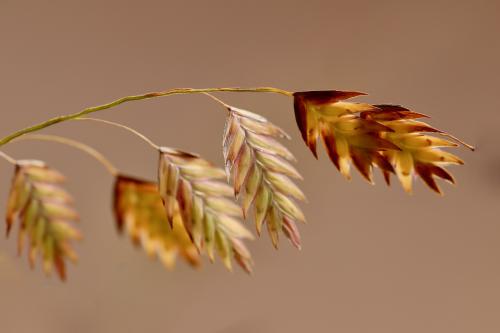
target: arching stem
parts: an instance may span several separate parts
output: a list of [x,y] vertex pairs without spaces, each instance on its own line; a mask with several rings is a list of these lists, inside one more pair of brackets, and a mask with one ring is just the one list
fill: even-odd
[[76,113],[56,117],[36,125],[22,129],[5,137],[0,140],[0,147],[8,143],[14,139],[23,135],[40,130],[58,123],[82,117],[89,114],[114,107],[127,102],[149,99],[179,94],[209,93],[210,92],[241,92],[264,93],[272,93],[284,95],[289,97],[293,95],[293,93],[282,89],[270,87],[244,88],[232,87],[234,88],[204,88],[200,89],[188,88],[177,88],[161,92],[145,93],[147,94],[129,96],[121,98],[110,103],[88,108]]
[[16,139],[15,142],[24,140],[28,140],[47,141],[54,142],[66,145],[80,150],[86,153],[91,156],[103,165],[108,171],[111,175],[116,176],[119,174],[119,170],[102,154],[93,148],[85,144],[75,140],[59,136],[52,135],[36,134],[32,134],[30,135],[26,135]]

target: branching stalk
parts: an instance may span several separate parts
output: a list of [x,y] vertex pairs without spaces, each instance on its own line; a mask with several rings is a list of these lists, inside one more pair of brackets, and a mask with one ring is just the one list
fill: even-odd
[[203,94],[209,97],[219,104],[223,106],[224,108],[229,109],[230,107],[230,105],[229,105],[220,99],[213,95],[209,93],[205,92]]
[[5,153],[1,151],[0,152],[0,157],[1,157],[7,161],[8,162],[14,165],[18,162],[16,160]]
[[188,88],[177,88],[161,92],[154,92],[141,95],[136,95],[124,97],[107,104],[88,108],[76,113],[56,117],[36,125],[22,129],[5,137],[0,140],[0,147],[10,142],[14,139],[23,135],[34,132],[65,121],[79,118],[92,113],[103,110],[112,108],[127,102],[136,101],[179,94],[207,93],[212,92],[244,92],[267,93],[274,93],[292,97],[292,92],[276,88],[270,87],[244,88],[232,87],[234,88],[204,88],[200,89]]
[[125,125],[115,122],[107,120],[96,118],[85,117],[83,118],[77,118],[74,120],[86,120],[98,122],[106,124],[124,129],[132,133],[140,138],[147,143],[156,150],[160,150],[160,146],[156,144],[150,139],[143,134]]

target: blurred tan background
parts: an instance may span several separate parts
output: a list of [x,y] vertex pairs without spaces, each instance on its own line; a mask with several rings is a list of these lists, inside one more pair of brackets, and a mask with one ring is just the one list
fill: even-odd
[[[294,135],[289,147],[298,158],[305,181],[301,185],[311,202],[303,207],[310,224],[301,227],[304,248],[300,253],[283,241],[280,251],[275,251],[266,237],[250,245],[256,260],[256,274],[250,278],[239,270],[231,275],[220,265],[205,264],[199,273],[182,264],[170,273],[117,235],[110,210],[112,180],[94,160],[69,148],[50,143],[16,142],[3,149],[17,158],[40,158],[68,174],[70,191],[77,197],[85,240],[77,246],[82,261],[70,268],[68,284],[44,277],[39,268],[31,273],[25,257],[16,258],[15,239],[0,241],[0,332],[207,332],[211,333],[288,332],[397,333],[500,332],[500,165],[499,138],[500,104],[498,93],[500,70],[500,1],[47,1],[0,0],[0,136],[52,117],[110,101],[121,96],[178,87],[245,86],[275,86],[290,90],[351,89],[369,92],[365,101],[399,103],[433,116],[431,124],[450,131],[478,147],[477,152],[459,151],[468,165],[452,168],[459,186],[443,185],[446,197],[438,197],[418,182],[414,196],[405,195],[397,183],[388,189],[377,174],[377,186],[369,186],[357,173],[350,183],[343,179],[322,153],[318,163],[303,145],[293,117],[291,100],[277,95],[227,94],[218,95],[234,105],[261,113]],[[130,104],[96,115],[134,126],[159,143],[201,153],[205,157],[222,165],[221,140],[225,114],[205,96],[178,96]],[[155,178],[156,155],[147,145],[122,131],[96,123],[64,123],[45,131],[80,139],[106,153],[122,170],[142,177]],[[0,202],[5,203],[13,168],[2,161],[0,165]]]

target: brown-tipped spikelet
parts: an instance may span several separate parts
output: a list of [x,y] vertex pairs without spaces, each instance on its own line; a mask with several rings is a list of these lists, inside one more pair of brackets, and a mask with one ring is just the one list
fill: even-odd
[[21,254],[27,236],[29,244],[29,261],[33,268],[38,254],[42,257],[44,271],[49,275],[54,267],[62,281],[66,279],[66,273],[65,258],[75,262],[78,258],[70,245],[70,241],[82,239],[80,233],[68,223],[78,221],[78,214],[72,209],[72,198],[61,186],[65,178],[58,172],[49,168],[42,161],[18,161],[8,203],[6,220],[8,236],[15,221],[19,221],[18,249]]
[[295,247],[300,248],[300,235],[295,221],[305,222],[304,215],[293,199],[305,200],[304,194],[290,178],[301,179],[300,175],[289,162],[295,160],[294,156],[280,143],[276,139],[289,137],[283,130],[269,122],[263,117],[251,112],[230,106],[223,141],[223,151],[227,175],[234,187],[234,191],[237,198],[241,193],[244,217],[248,215],[249,208],[253,207],[257,232],[260,236],[263,223],[265,223],[273,245],[278,248],[279,234],[282,230]]
[[204,249],[213,262],[215,249],[217,249],[227,269],[232,267],[231,258],[232,256],[245,271],[250,272],[252,265],[251,255],[242,241],[244,239],[253,239],[252,234],[240,223],[241,209],[234,201],[232,188],[222,181],[226,178],[224,170],[215,167],[210,163],[197,155],[174,149],[162,147],[160,151],[159,176],[159,191],[163,200],[168,220],[173,223],[177,206],[185,227],[194,243],[200,250]]
[[[453,176],[443,167],[452,164],[463,164],[462,160],[456,156],[438,148],[443,147],[458,147],[456,143],[437,136],[433,136],[425,133],[432,133],[443,136],[449,135],[423,122],[414,120],[425,116],[411,111],[403,107],[390,105],[376,105],[376,111],[362,112],[361,117],[379,122],[392,130],[382,134],[384,138],[397,146],[399,150],[389,150],[382,152],[392,164],[405,191],[412,193],[412,178],[415,173],[434,191],[441,194],[441,191],[433,176],[441,178],[451,183],[455,182]],[[385,179],[389,183],[390,173],[384,172]]]
[[173,227],[169,224],[158,188],[156,183],[142,180],[136,178],[119,175],[115,180],[114,197],[114,210],[118,231],[127,233],[135,244],[141,245],[149,256],[157,256],[165,266],[170,269],[174,267],[179,256],[183,258],[191,265],[195,267],[200,266],[200,254],[190,239],[185,229],[177,208],[173,213]]
[[305,142],[317,158],[316,145],[317,139],[321,137],[331,160],[345,177],[350,178],[350,164],[352,163],[367,180],[372,183],[372,166],[381,168],[388,185],[391,173],[396,173],[406,192],[411,192],[414,175],[419,175],[431,189],[441,194],[433,176],[437,176],[453,183],[453,178],[442,166],[449,164],[463,164],[459,158],[438,148],[457,146],[456,144],[442,138],[422,133],[429,132],[445,136],[449,135],[415,119],[427,116],[396,105],[373,105],[364,103],[346,102],[347,99],[366,94],[358,92],[336,91],[311,91],[294,93],[294,104],[296,120]]

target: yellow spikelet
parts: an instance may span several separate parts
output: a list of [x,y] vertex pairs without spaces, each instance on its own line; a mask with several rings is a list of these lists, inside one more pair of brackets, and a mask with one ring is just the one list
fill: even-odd
[[[374,111],[361,113],[361,117],[379,122],[390,128],[390,132],[383,133],[384,138],[397,146],[399,150],[388,150],[383,153],[393,165],[397,176],[406,192],[412,193],[413,176],[417,175],[433,190],[437,193],[442,193],[434,178],[436,176],[454,184],[454,177],[443,167],[452,164],[461,165],[465,163],[456,156],[439,148],[446,147],[457,147],[458,144],[444,138],[447,134],[430,126],[424,122],[415,120],[426,116],[412,112],[400,106],[386,105],[376,105],[377,109]],[[385,178],[389,182],[389,174],[385,172]]]
[[195,245],[200,251],[204,249],[212,261],[214,260],[214,253],[216,249],[227,269],[232,269],[232,256],[245,271],[250,272],[253,264],[251,256],[242,239],[253,239],[253,235],[243,226],[238,218],[241,214],[241,209],[234,201],[233,192],[230,186],[223,181],[226,176],[224,170],[215,167],[210,163],[197,155],[170,148],[162,147],[160,151],[159,176],[159,191],[162,197],[168,221],[173,224],[176,210],[177,209],[185,227]]
[[174,267],[178,257],[182,257],[191,265],[195,267],[200,266],[200,254],[190,239],[184,227],[177,208],[174,213],[173,226],[169,225],[156,183],[120,175],[116,177],[114,195],[114,209],[118,230],[127,233],[135,244],[140,244],[148,255],[158,257],[165,266],[170,269]]
[[293,199],[305,200],[304,194],[290,178],[301,179],[300,175],[289,162],[295,160],[294,156],[280,143],[276,139],[289,137],[285,132],[261,116],[251,112],[229,106],[229,110],[223,142],[223,150],[227,174],[234,187],[235,196],[242,195],[243,215],[247,216],[249,209],[253,207],[257,232],[260,236],[262,227],[265,223],[273,245],[278,248],[279,232],[283,232],[293,245],[300,249],[300,235],[295,222],[305,222],[304,215]]
[[[391,172],[397,175],[405,191],[411,192],[414,175],[420,176],[429,187],[438,193],[442,193],[435,182],[434,175],[453,183],[453,177],[442,167],[451,164],[463,164],[462,160],[450,153],[438,148],[443,147],[456,147],[455,143],[442,137],[453,137],[422,122],[414,120],[426,116],[396,105],[376,105],[344,101],[350,98],[366,94],[358,92],[336,91],[310,91],[294,93],[294,103],[296,120],[305,142],[317,158],[316,146],[318,138],[321,137],[331,160],[346,178],[350,178],[350,167],[351,163],[372,184],[372,169],[374,165],[381,169],[389,185]],[[435,134],[436,136],[425,134],[426,132]]]
[[69,224],[78,220],[78,215],[72,207],[72,198],[61,186],[65,178],[58,172],[46,166],[44,162],[29,160],[17,162],[15,174],[9,198],[6,221],[7,221],[7,234],[8,236],[15,221],[19,221],[18,250],[20,254],[24,247],[26,235],[29,243],[29,260],[32,268],[39,253],[43,260],[43,268],[46,274],[50,274],[54,267],[62,281],[66,279],[66,269],[65,258],[76,263],[77,257],[70,244],[71,240],[81,240],[81,233]]

